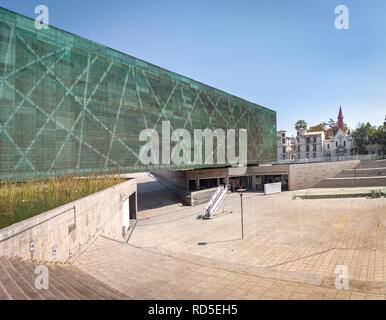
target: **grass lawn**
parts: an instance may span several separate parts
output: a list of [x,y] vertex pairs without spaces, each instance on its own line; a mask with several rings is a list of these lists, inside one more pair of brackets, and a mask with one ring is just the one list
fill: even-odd
[[2,182],[0,186],[0,229],[15,223],[60,206],[120,183],[127,180],[123,178],[106,177],[100,178],[91,176],[86,178],[65,177],[63,178],[52,178],[45,180],[30,180],[23,182],[14,182],[10,181]]

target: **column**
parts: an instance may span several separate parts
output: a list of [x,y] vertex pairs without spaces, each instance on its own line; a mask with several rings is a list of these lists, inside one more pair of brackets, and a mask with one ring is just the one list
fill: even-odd
[[252,190],[256,191],[256,177],[254,174],[252,177]]

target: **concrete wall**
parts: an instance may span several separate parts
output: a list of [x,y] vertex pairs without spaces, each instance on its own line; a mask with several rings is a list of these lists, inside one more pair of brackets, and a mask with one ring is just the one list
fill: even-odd
[[228,176],[229,172],[228,174],[229,169],[227,168],[218,168],[214,169],[199,169],[191,171],[186,171],[187,180],[204,179],[219,178]]
[[253,167],[248,167],[247,170],[247,175],[287,175],[289,172],[289,165],[283,164],[285,165],[265,165]]
[[172,192],[180,199],[186,203],[191,204],[189,193],[186,188],[186,182],[187,184],[186,175],[185,171],[156,171],[151,173],[156,177],[158,181]]
[[196,205],[204,203],[207,203],[216,191],[217,190],[217,186],[216,188],[212,188],[198,191],[191,192],[190,194],[190,198],[191,200],[190,205]]
[[[0,256],[13,257],[18,256],[24,259],[29,259],[42,262],[67,262],[73,259],[91,243],[99,234],[122,242],[127,235],[122,235],[122,202],[131,195],[135,197],[137,187],[135,179],[130,179],[122,183],[54,209],[43,213],[0,230]],[[30,245],[33,241],[35,250],[30,251]],[[53,249],[57,251],[53,255]]]
[[182,200],[189,205],[195,205],[203,203],[208,201],[217,188],[213,188],[202,190],[193,191],[189,191],[189,180],[205,179],[216,178],[224,178],[228,176],[228,168],[218,168],[214,169],[204,169],[180,171],[166,171],[152,172],[159,182],[166,187],[176,195]]
[[324,179],[334,177],[338,174],[345,169],[350,169],[355,167],[361,162],[358,160],[353,160],[349,161],[323,162],[318,163],[298,164],[293,164],[289,165],[289,190],[293,190],[309,188],[313,187]]
[[152,172],[152,174],[158,178],[168,181],[171,184],[177,188],[184,189],[185,191],[186,185],[186,171],[158,171],[156,172]]

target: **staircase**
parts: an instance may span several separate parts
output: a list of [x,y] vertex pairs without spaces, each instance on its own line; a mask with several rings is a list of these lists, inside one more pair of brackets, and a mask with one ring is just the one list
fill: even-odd
[[365,187],[386,186],[386,160],[374,160],[372,161],[363,161],[359,164],[353,169],[348,169],[344,170],[335,177],[324,180],[315,186],[315,188],[336,188],[359,187]]
[[207,205],[204,209],[204,212],[202,216],[205,219],[211,219],[217,209],[225,198],[227,194],[230,189],[230,185],[225,186],[221,185],[220,185],[209,201]]
[[114,289],[75,267],[71,265],[59,264],[44,264],[48,269],[48,282],[49,286],[48,289],[39,289],[35,288],[35,280],[41,273],[35,273],[35,268],[41,264],[29,261],[23,261],[19,258],[8,259],[4,257],[0,257],[0,300],[98,300],[127,299],[127,296]]

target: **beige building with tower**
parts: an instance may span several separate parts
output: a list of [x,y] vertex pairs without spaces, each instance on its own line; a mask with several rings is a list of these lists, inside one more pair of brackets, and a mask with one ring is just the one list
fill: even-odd
[[296,138],[291,138],[286,136],[286,131],[281,130],[277,132],[277,137],[278,163],[325,161],[344,160],[344,158],[352,156],[354,152],[354,145],[350,130],[345,134],[342,111],[340,107],[337,124],[338,128],[337,132],[333,135],[327,137],[323,131],[313,132],[307,132],[307,129],[303,128],[298,128]]
[[324,131],[314,132],[308,132],[303,127],[297,130],[296,144],[295,145],[296,159],[311,159],[315,161],[334,160],[338,157],[352,156],[353,140],[349,129],[347,134],[345,133],[344,128],[342,109],[340,107],[338,117],[338,129],[335,135],[333,136],[326,137]]
[[278,160],[287,160],[294,159],[295,155],[295,138],[286,136],[286,131],[284,130],[279,130],[281,131],[277,131],[277,152]]

